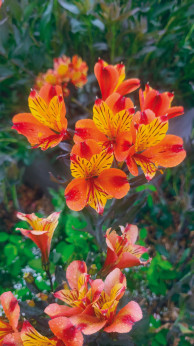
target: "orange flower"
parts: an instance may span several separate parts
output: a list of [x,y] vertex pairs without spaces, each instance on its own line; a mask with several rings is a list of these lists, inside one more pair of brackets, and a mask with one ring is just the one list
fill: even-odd
[[13,124],[12,128],[17,130],[21,134],[25,135],[32,147],[40,147],[43,151],[50,147],[54,147],[59,144],[63,140],[69,138],[67,131],[67,120],[65,116],[66,112],[65,105],[62,95],[62,89],[58,86],[54,87],[46,83],[40,90],[39,94],[34,90],[31,91],[30,95],[28,100],[31,113],[19,113],[13,117]]
[[[109,98],[108,103],[103,101],[99,99],[96,100],[93,110],[93,120],[88,119],[80,120],[76,123],[74,141],[78,143],[81,140],[85,140],[89,138],[93,138],[100,144],[102,148],[114,153],[115,158],[119,161],[123,161],[123,148],[121,144],[123,143],[123,138],[127,137],[128,141],[130,138],[130,130],[134,112],[134,108],[125,109],[118,111],[115,115],[112,109],[116,110],[122,107],[122,105],[118,105],[118,94],[114,94],[114,99],[113,97]],[[124,104],[128,103],[127,99],[124,100]],[[110,103],[111,107],[108,105]]]
[[84,83],[85,85],[87,81],[87,75],[88,67],[86,63],[86,62],[83,61],[82,58],[76,55],[75,54],[72,58],[71,69],[71,82],[77,87],[83,87]]
[[121,95],[125,95],[135,90],[140,87],[140,83],[139,79],[129,79],[124,81],[125,77],[125,66],[122,64],[118,64],[114,66],[112,65],[108,65],[104,60],[100,59],[97,62],[94,67],[94,72],[99,84],[101,91],[103,101],[104,100],[106,100],[108,96],[115,92],[119,93]]
[[60,80],[61,83],[66,83],[70,81],[70,69],[71,59],[68,57],[64,55],[62,56],[54,59],[54,68],[55,72],[58,76]]
[[138,173],[138,169],[137,165],[139,165],[144,173],[147,180],[151,180],[154,176],[159,166],[166,167],[172,167],[176,166],[184,160],[186,153],[183,147],[183,141],[180,137],[172,135],[166,135],[168,128],[168,122],[164,116],[160,117],[155,117],[153,112],[148,111],[151,112],[154,119],[149,123],[145,125],[144,123],[137,125],[137,130],[132,133],[133,140],[133,144],[125,139],[121,147],[125,148],[126,162],[130,173],[137,177]]
[[103,328],[107,333],[112,332],[125,333],[130,331],[134,323],[142,318],[142,312],[138,304],[133,301],[129,303],[116,315],[117,306],[125,291],[126,287],[126,279],[124,275],[117,267],[109,274],[105,280],[104,285],[104,289],[101,294],[98,300],[91,305],[87,307],[85,311],[79,315],[77,315],[70,317],[71,322],[75,324],[78,329],[82,330],[83,334],[89,335],[95,333]]
[[[70,289],[69,289],[67,284],[65,284],[65,289],[58,291],[54,294],[55,298],[59,299],[66,303],[68,306],[56,304],[56,303],[51,304],[45,309],[45,313],[49,315],[52,318],[63,316],[67,317],[79,314],[85,310],[87,306],[96,301],[99,297],[104,287],[103,281],[99,279],[93,280],[90,279],[90,275],[87,274],[87,267],[84,261],[74,261],[67,267],[66,276]],[[87,286],[90,285],[90,288]]]
[[24,346],[29,346],[27,345],[36,346],[63,346],[61,345],[70,346],[83,346],[83,336],[81,332],[76,328],[68,318],[64,317],[58,317],[53,320],[49,321],[49,326],[55,336],[56,337],[50,338],[50,339],[42,335],[27,321],[23,323],[21,334],[21,338]]
[[161,93],[158,91],[150,87],[149,84],[146,84],[144,93],[141,88],[139,91],[140,106],[142,112],[148,109],[154,112],[155,116],[159,117],[165,115],[166,115],[168,119],[181,115],[184,113],[184,109],[182,106],[176,107],[171,107],[171,103],[172,103],[174,97],[174,93],[167,92]]
[[5,314],[9,322],[6,322],[2,317],[0,320],[0,345],[19,345],[17,346],[23,345],[20,337],[20,333],[18,329],[18,323],[20,315],[20,308],[17,300],[9,290],[8,292],[4,292],[0,297],[0,301],[3,308]]
[[107,199],[114,198],[120,199],[126,195],[129,189],[129,185],[126,174],[119,169],[111,168],[113,157],[112,153],[107,153],[105,150],[100,153],[92,156],[90,160],[88,160],[77,155],[71,155],[71,171],[72,175],[75,179],[70,183],[68,185],[65,191],[66,202],[69,208],[76,211],[82,210],[87,205],[89,205],[99,213],[103,213],[104,207],[106,203]]
[[121,226],[120,227],[122,234],[120,237],[114,229],[112,232],[110,227],[106,232],[107,254],[106,260],[102,269],[102,275],[106,275],[115,268],[119,268],[122,269],[140,265],[144,265],[150,262],[150,258],[148,261],[142,261],[141,258],[142,254],[143,254],[149,250],[144,247],[139,245],[135,245],[138,235],[138,230],[137,226],[128,224],[125,227]]
[[55,212],[50,215],[46,218],[41,218],[37,217],[34,213],[30,214],[25,214],[18,212],[17,215],[18,218],[29,223],[32,228],[33,229],[29,230],[21,228],[16,228],[16,230],[20,230],[23,235],[31,239],[39,248],[41,252],[42,256],[42,261],[44,265],[48,264],[51,244],[53,234],[58,224],[58,219],[60,215],[60,212]]

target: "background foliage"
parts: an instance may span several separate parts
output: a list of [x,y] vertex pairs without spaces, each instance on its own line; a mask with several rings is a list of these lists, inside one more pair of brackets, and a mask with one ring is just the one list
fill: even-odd
[[[194,72],[193,65],[193,22],[194,8],[190,0],[111,1],[89,0],[85,1],[45,0],[6,0],[0,11],[0,116],[1,122],[0,145],[1,155],[0,182],[2,189],[0,196],[2,202],[0,214],[2,219],[0,237],[1,252],[0,257],[0,293],[14,287],[14,292],[22,299],[40,299],[27,289],[23,276],[27,271],[34,275],[36,284],[39,290],[45,292],[49,289],[49,284],[42,270],[38,251],[29,239],[25,239],[14,229],[25,224],[16,220],[15,211],[19,208],[26,212],[38,211],[41,215],[48,214],[53,210],[63,210],[58,227],[53,240],[51,258],[51,272],[57,266],[57,278],[73,259],[85,259],[89,267],[93,262],[99,269],[106,255],[101,256],[97,239],[84,231],[90,224],[87,215],[71,212],[66,208],[62,188],[58,190],[50,189],[48,195],[39,182],[32,188],[26,184],[23,174],[32,161],[47,157],[55,169],[54,158],[57,153],[54,149],[50,155],[30,150],[27,141],[10,129],[12,116],[17,113],[27,111],[27,98],[38,72],[44,72],[52,66],[52,59],[63,54],[70,56],[78,54],[89,64],[89,74],[88,83],[82,92],[73,90],[67,101],[68,110],[71,115],[83,113],[90,109],[98,91],[93,72],[93,66],[99,56],[111,63],[124,62],[126,66],[127,77],[139,77],[144,85],[148,80],[155,88],[175,91],[175,103],[190,108],[192,103]],[[152,185],[144,185],[132,191],[140,193],[138,202],[142,207],[139,213],[135,209],[133,221],[138,224],[140,231],[139,244],[149,246],[153,259],[150,266],[126,271],[130,297],[135,298],[144,308],[144,319],[130,335],[132,344],[157,346],[162,345],[190,346],[191,326],[191,241],[192,221],[193,163],[189,154],[185,163],[175,169],[169,170]],[[112,340],[112,344],[120,344],[120,340]],[[79,102],[86,108],[80,108]]]

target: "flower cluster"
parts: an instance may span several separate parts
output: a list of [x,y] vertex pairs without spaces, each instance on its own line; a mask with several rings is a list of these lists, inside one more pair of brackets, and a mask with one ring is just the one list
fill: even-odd
[[[54,335],[50,339],[42,335],[26,320],[23,321],[20,315],[20,307],[17,300],[11,292],[4,292],[0,297],[0,301],[6,317],[0,319],[0,346],[11,345],[15,346],[26,345],[53,345],[60,346],[64,345],[68,346],[72,345],[79,346],[83,345],[84,340],[83,335],[90,335],[102,330],[108,333],[116,332],[119,333],[128,333],[136,322],[142,319],[142,311],[137,302],[131,301],[117,312],[118,305],[126,290],[126,278],[121,269],[149,263],[151,259],[147,261],[141,260],[141,257],[148,249],[135,244],[138,234],[137,226],[128,224],[124,227],[120,226],[122,234],[120,237],[115,230],[108,229],[106,233],[107,251],[107,257],[103,267],[96,277],[92,278],[88,272],[86,263],[83,261],[74,261],[67,267],[66,274],[66,282],[58,289],[53,294],[53,298],[62,301],[65,305],[58,304],[57,302],[48,304],[44,311],[51,319],[49,321],[49,326]],[[24,214],[17,212],[18,218],[29,223],[31,229],[18,228],[24,236],[29,237],[39,248],[41,252],[43,268],[49,267],[49,257],[52,237],[57,226],[60,213],[56,212],[45,218],[39,218],[34,213],[30,214]],[[100,279],[99,276],[106,276],[105,280]]]
[[37,77],[35,83],[35,89],[40,90],[42,86],[48,83],[54,86],[59,85],[62,87],[64,97],[68,96],[70,92],[67,86],[70,81],[76,88],[82,88],[86,84],[87,80],[87,74],[88,68],[87,63],[83,61],[81,57],[75,55],[71,58],[64,55],[54,59],[53,64],[53,69],[49,69],[44,73],[40,73]]
[[[66,113],[61,87],[49,84],[43,85],[38,94],[34,89],[29,95],[29,106],[31,113],[21,113],[14,116],[13,121],[13,128],[25,136],[33,147],[39,147],[43,150],[57,146],[61,141],[66,140],[73,144],[70,154],[70,168],[73,179],[68,185],[65,190],[66,203],[71,210],[79,211],[88,205],[102,215],[107,200],[112,198],[121,199],[127,194],[130,188],[130,175],[138,176],[140,167],[148,181],[152,179],[158,170],[162,172],[160,167],[174,167],[184,160],[186,153],[183,147],[183,139],[177,136],[167,134],[169,121],[171,118],[181,115],[184,111],[183,107],[171,107],[174,96],[173,93],[167,92],[162,93],[152,88],[147,84],[144,91],[140,88],[139,93],[140,109],[136,112],[132,99],[124,96],[140,87],[139,79],[125,79],[125,68],[124,64],[109,65],[100,59],[93,68],[100,87],[102,98],[97,99],[94,105],[92,119],[81,119],[76,122],[73,137],[72,130],[68,131]],[[55,60],[55,69],[64,76],[66,75],[65,61],[68,65],[68,59],[63,57]],[[71,63],[78,67],[82,66],[82,62],[77,58]],[[79,74],[75,72],[74,77],[74,82]]]

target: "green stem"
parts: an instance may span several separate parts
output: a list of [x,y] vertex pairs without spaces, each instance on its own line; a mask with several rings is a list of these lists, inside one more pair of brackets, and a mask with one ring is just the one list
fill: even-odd
[[13,200],[14,206],[18,211],[19,209],[19,204],[18,200],[17,195],[16,185],[14,183],[11,187],[12,198]]

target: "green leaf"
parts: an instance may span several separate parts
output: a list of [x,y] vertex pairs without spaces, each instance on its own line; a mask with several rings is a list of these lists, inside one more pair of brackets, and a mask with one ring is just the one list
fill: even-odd
[[145,239],[147,236],[147,229],[145,228],[141,228],[139,232],[139,235],[140,239]]
[[74,245],[68,245],[68,244],[64,242],[60,242],[56,247],[56,252],[61,254],[62,258],[64,262],[68,261],[69,257],[70,258],[74,251]]
[[13,261],[17,255],[18,253],[17,247],[16,246],[11,244],[7,244],[4,248],[4,253],[6,257],[7,266],[8,265],[10,265]]
[[5,242],[9,237],[9,235],[5,232],[0,232],[0,242]]
[[74,14],[79,14],[80,12],[77,6],[73,4],[71,4],[63,0],[58,0],[59,4],[65,9]]

